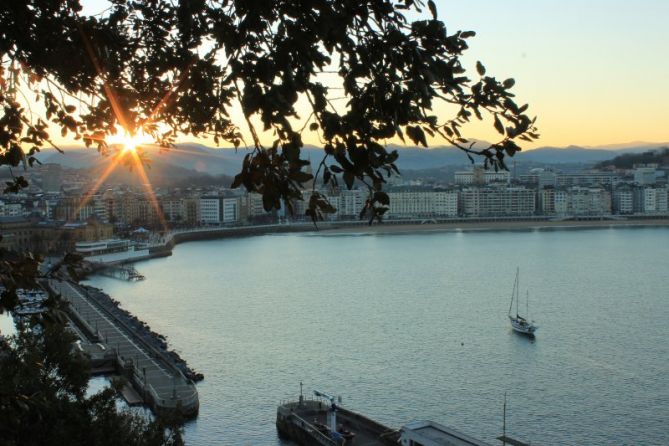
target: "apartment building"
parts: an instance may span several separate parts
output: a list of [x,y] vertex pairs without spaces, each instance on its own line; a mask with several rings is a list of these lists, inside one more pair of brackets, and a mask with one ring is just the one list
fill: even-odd
[[200,216],[200,223],[207,225],[216,225],[221,224],[223,216],[222,213],[222,208],[221,197],[217,195],[212,196],[203,196],[199,198]]
[[612,196],[612,211],[614,214],[623,215],[632,214],[634,211],[634,189],[628,185],[622,185],[613,190]]
[[599,171],[585,171],[587,172],[582,172],[562,174],[557,174],[556,186],[561,187],[581,186],[600,185],[616,185],[621,181],[621,177],[617,172]]
[[576,187],[568,188],[567,195],[567,214],[577,216],[604,215],[611,214],[611,196],[610,192],[602,188],[582,187]]
[[222,222],[225,224],[229,224],[234,223],[240,220],[240,213],[241,201],[239,197],[231,197],[227,198],[223,198],[221,203],[222,207]]
[[640,187],[635,190],[634,198],[637,200],[634,204],[634,211],[638,213],[651,214],[660,214],[668,212],[668,195],[666,187]]
[[655,184],[657,179],[656,174],[658,165],[653,163],[648,164],[634,165],[632,172],[635,184],[642,186],[646,186]]
[[482,188],[465,188],[460,193],[462,214],[467,217],[487,217],[520,216],[534,215],[536,207],[535,191],[522,187],[486,187]]
[[458,215],[458,192],[453,190],[452,191],[442,190],[402,190],[388,192],[390,203],[389,209],[386,215],[389,218],[446,217],[454,217]]
[[486,170],[481,166],[476,166],[470,171],[456,171],[454,175],[454,180],[456,185],[478,185],[494,183],[500,183],[509,184],[511,179],[509,171],[502,170],[498,171],[490,170]]

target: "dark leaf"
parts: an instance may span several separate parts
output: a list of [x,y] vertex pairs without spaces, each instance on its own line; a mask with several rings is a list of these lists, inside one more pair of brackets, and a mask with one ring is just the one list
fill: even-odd
[[504,135],[505,133],[504,127],[500,120],[497,113],[494,116],[494,126],[497,131],[501,134]]
[[434,19],[436,20],[437,18],[437,9],[435,4],[433,0],[428,0],[428,7],[430,11],[433,18]]
[[353,173],[349,171],[345,171],[343,175],[343,178],[346,185],[349,190],[353,189],[354,180],[355,182],[355,177]]
[[294,171],[296,172],[292,172],[287,176],[291,179],[296,181],[300,183],[304,183],[309,181],[313,179],[313,175],[305,172],[299,171]]
[[380,191],[374,193],[374,200],[382,204],[383,205],[388,206],[390,202],[390,200],[388,194],[384,192]]
[[480,76],[484,76],[486,72],[486,70],[483,64],[479,61],[477,61],[476,66],[477,71]]

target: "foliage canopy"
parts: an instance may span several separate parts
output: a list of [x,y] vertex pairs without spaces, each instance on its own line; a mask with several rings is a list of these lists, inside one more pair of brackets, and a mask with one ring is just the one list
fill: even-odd
[[45,323],[42,330],[33,331],[23,327],[12,341],[12,346],[0,342],[0,431],[0,444],[22,446],[53,444],[58,445],[134,445],[138,446],[183,445],[180,432],[170,420],[160,419],[150,422],[139,416],[128,411],[119,411],[116,406],[116,389],[109,388],[90,396],[86,395],[89,374],[88,363],[83,358],[72,353],[72,344],[74,336],[57,323]]
[[[504,159],[520,150],[515,140],[530,141],[539,137],[525,105],[516,104],[512,90],[514,79],[496,80],[479,61],[473,80],[467,76],[460,60],[474,31],[448,32],[432,0],[241,0],[109,0],[109,8],[95,16],[84,16],[80,0],[25,0],[0,2],[0,166],[34,166],[37,152],[50,145],[58,149],[49,133],[54,128],[108,155],[112,153],[106,139],[119,131],[150,134],[160,146],[170,147],[178,135],[191,135],[250,149],[233,184],[261,194],[267,211],[303,198],[303,188],[315,178],[304,168],[310,163],[300,155],[306,132],[316,132],[324,152],[315,177],[331,188],[363,182],[371,193],[360,216],[381,219],[390,199],[381,189],[388,176],[397,171],[398,151],[388,151],[385,142],[395,137],[427,148],[429,138],[440,138],[470,155],[482,155],[488,167],[505,168]],[[72,444],[150,444],[179,443],[179,436],[167,437],[161,425],[140,425],[116,412],[109,392],[91,399],[83,396],[86,368],[70,355],[71,341],[57,316],[41,321],[53,337],[24,331],[13,345],[0,350],[0,435],[9,444],[39,444],[47,434]],[[39,260],[26,253],[13,258],[2,252],[0,312],[16,305],[16,288],[32,286],[37,277]],[[486,116],[500,135],[499,141],[479,149],[462,134],[466,122]],[[315,222],[335,209],[313,186],[307,212]],[[5,192],[18,191],[28,184],[20,174],[7,184]],[[438,116],[433,110],[439,101],[448,105],[453,116]],[[297,115],[305,103],[307,116]],[[422,17],[411,22],[406,16]]]
[[[313,177],[303,169],[309,162],[301,157],[304,132],[317,132],[325,154],[315,176],[334,188],[341,180],[350,189],[356,180],[369,186],[370,195],[362,214],[380,218],[389,200],[381,186],[396,168],[397,151],[387,151],[385,141],[396,137],[427,148],[429,137],[440,138],[470,154],[480,154],[491,168],[505,168],[504,159],[520,150],[515,140],[532,140],[538,136],[526,105],[517,105],[512,92],[513,78],[500,81],[489,75],[480,61],[474,81],[467,77],[460,60],[474,31],[448,32],[445,24],[437,18],[435,3],[416,0],[290,0],[270,1],[194,0],[110,1],[108,10],[96,16],[83,16],[79,0],[29,0],[22,2],[4,2],[0,8],[0,53],[4,65],[0,94],[3,110],[0,120],[1,165],[34,164],[34,154],[50,142],[47,122],[107,154],[106,138],[121,128],[132,134],[141,131],[152,135],[160,145],[170,146],[178,135],[210,136],[215,141],[251,148],[233,184],[262,194],[266,210],[292,205]],[[500,141],[479,149],[462,134],[462,126],[471,119],[482,119],[486,114],[500,136]],[[334,209],[314,188],[307,212],[315,221]],[[28,110],[18,96],[27,92],[29,101],[43,103],[43,116]],[[437,102],[447,103],[454,115],[438,117],[433,110]],[[308,116],[298,116],[298,102],[307,104]],[[20,177],[10,186],[15,190],[26,184]],[[244,142],[241,129],[245,129],[251,140]],[[406,15],[421,17],[411,22]],[[270,134],[271,144],[262,143]]]

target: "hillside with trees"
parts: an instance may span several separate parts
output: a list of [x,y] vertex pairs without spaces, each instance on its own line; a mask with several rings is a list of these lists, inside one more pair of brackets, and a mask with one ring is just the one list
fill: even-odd
[[638,164],[649,164],[654,163],[660,166],[669,166],[669,147],[664,147],[657,150],[649,151],[642,153],[628,153],[617,156],[610,160],[603,161],[597,164],[597,168],[608,168],[612,167],[620,169],[631,169]]

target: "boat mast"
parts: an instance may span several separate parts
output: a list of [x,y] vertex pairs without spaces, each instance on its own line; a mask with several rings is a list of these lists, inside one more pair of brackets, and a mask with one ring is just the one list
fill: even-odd
[[518,304],[519,298],[519,267],[517,270],[517,275],[516,298],[516,315],[518,318],[519,313],[518,309],[519,303]]
[[527,290],[526,307],[526,317],[529,321],[529,290]]
[[503,438],[504,438],[503,442],[503,446],[506,446],[506,407],[507,403],[506,396],[506,391],[504,394],[503,417]]
[[514,300],[515,295],[516,297],[518,286],[518,280],[519,268],[517,268],[517,272],[516,277],[514,282],[514,286],[512,292],[512,298],[510,302],[509,312],[508,310],[509,317],[511,314],[512,307]]

